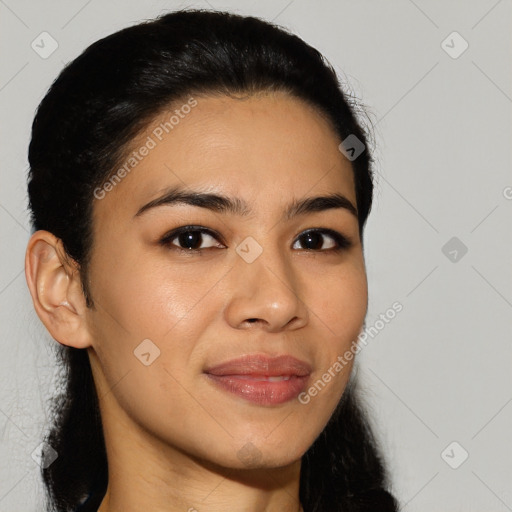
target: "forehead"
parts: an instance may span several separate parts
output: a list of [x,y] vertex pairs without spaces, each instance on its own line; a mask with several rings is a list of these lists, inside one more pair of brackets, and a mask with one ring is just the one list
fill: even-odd
[[355,195],[352,166],[338,149],[339,139],[329,122],[315,109],[303,101],[281,92],[236,97],[195,95],[184,99],[156,117],[134,141],[117,171],[118,179],[112,180],[105,197],[94,205],[96,218],[105,220],[119,215],[132,216],[144,201],[150,200],[161,191],[173,185],[188,186],[244,198],[249,203],[259,204],[268,211],[293,198],[325,192],[340,192],[355,204]]

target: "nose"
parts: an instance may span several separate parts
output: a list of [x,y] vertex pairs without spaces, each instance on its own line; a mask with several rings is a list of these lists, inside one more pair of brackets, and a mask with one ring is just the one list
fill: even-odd
[[234,269],[229,273],[230,277],[229,289],[230,299],[225,310],[226,319],[230,326],[236,329],[263,329],[267,332],[279,332],[285,330],[294,330],[302,327],[308,323],[308,309],[303,299],[300,295],[300,282],[292,267],[283,254],[278,254],[278,249],[273,256],[269,250],[265,250],[253,263],[248,263],[241,258],[236,261]]

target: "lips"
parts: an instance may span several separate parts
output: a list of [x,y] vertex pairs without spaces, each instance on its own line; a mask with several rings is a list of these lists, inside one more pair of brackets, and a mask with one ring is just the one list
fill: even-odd
[[207,368],[204,372],[212,382],[223,390],[239,396],[249,401],[262,405],[272,405],[284,403],[294,398],[303,391],[312,369],[308,363],[288,355],[276,357],[270,357],[265,355],[257,354],[255,355],[247,355]]
[[311,372],[311,366],[305,362],[288,355],[281,356],[272,358],[264,355],[247,355],[220,364],[206,369],[205,373],[218,376],[235,375],[249,375],[263,377],[295,376],[302,377],[309,375]]

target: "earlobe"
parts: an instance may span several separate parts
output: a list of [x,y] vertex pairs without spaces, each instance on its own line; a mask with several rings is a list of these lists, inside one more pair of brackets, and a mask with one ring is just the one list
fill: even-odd
[[25,261],[25,273],[27,282],[37,314],[53,338],[61,344],[77,348],[86,348],[91,345],[86,319],[87,308],[80,284],[80,277],[77,264],[69,258],[64,249],[61,240],[48,231],[40,230],[33,234],[27,246]]

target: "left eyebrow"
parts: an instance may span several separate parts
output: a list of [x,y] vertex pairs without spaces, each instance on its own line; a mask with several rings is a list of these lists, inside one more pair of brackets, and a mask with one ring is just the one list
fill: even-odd
[[[198,191],[187,191],[179,187],[175,187],[166,191],[164,194],[141,207],[137,212],[134,217],[139,217],[144,213],[151,209],[166,205],[185,204],[206,209],[220,213],[229,213],[240,216],[247,216],[251,214],[251,210],[245,201],[238,198],[233,198],[217,194],[197,192]],[[358,216],[357,210],[350,200],[341,194],[335,193],[334,194],[305,198],[293,201],[286,209],[283,215],[284,220],[289,220],[296,216],[333,209],[345,209],[357,218]]]

